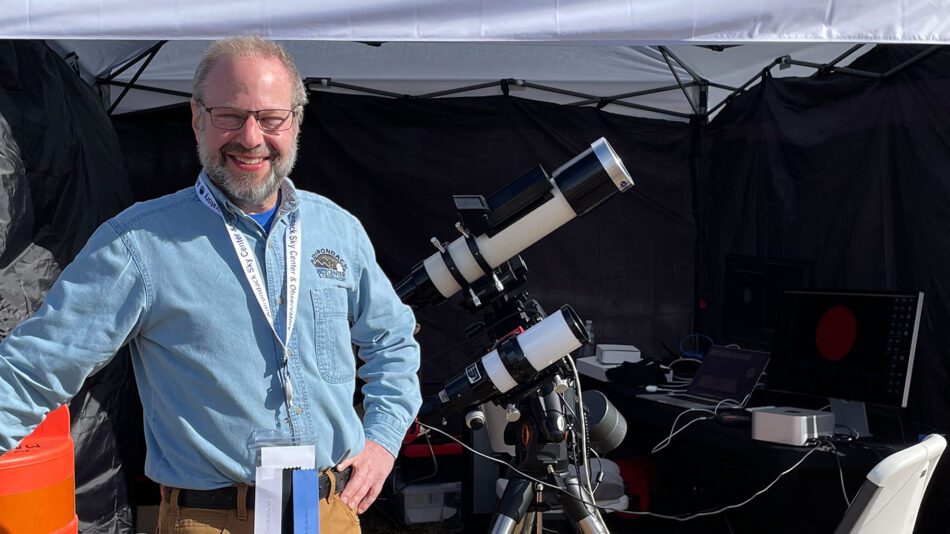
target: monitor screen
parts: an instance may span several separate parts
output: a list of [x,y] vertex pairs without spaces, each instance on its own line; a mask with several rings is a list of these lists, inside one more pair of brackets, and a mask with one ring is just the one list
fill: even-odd
[[781,296],[785,290],[811,288],[812,262],[791,259],[733,255],[726,255],[722,300],[722,324],[720,340],[724,343],[735,343],[747,348],[766,350],[771,349]]
[[849,400],[906,407],[924,294],[916,292],[889,292],[793,290],[783,292],[776,328],[767,382],[769,389]]

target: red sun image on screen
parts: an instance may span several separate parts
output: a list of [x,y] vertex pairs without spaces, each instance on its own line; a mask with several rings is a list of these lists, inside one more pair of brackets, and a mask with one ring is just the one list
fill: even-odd
[[818,323],[816,334],[816,346],[821,357],[829,361],[837,361],[848,355],[853,348],[857,337],[857,321],[853,312],[847,307],[839,305],[831,308],[824,313]]

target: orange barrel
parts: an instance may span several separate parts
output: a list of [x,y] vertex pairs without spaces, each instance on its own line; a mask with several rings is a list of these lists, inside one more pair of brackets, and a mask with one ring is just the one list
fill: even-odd
[[0,456],[0,533],[21,534],[66,534],[78,532],[78,520],[75,511],[74,448],[70,434],[68,409],[65,405],[47,414],[45,420],[14,449]]

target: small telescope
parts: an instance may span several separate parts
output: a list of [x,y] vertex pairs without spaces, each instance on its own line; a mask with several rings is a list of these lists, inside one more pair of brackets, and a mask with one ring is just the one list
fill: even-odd
[[539,373],[571,352],[589,342],[589,335],[571,306],[565,306],[517,336],[507,340],[496,349],[469,364],[455,376],[445,381],[443,389],[435,396],[426,399],[418,415],[425,416],[436,411],[448,416],[474,405],[490,401],[520,385],[532,384],[538,377]]

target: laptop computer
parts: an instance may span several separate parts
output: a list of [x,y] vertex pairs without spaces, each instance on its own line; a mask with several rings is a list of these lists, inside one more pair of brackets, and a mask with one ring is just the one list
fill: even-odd
[[765,369],[769,360],[769,353],[760,351],[713,345],[708,350],[696,371],[691,382],[685,392],[674,392],[641,394],[636,397],[651,401],[686,408],[713,409],[718,404],[720,408],[729,408],[744,407]]

